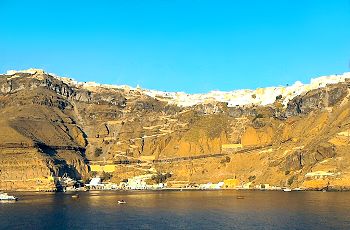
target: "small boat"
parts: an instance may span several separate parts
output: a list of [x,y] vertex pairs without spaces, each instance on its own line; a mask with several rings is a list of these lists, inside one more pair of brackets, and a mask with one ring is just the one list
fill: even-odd
[[118,204],[126,204],[126,201],[122,200],[118,200]]
[[0,201],[17,201],[18,199],[18,197],[8,195],[7,193],[0,192]]
[[240,199],[244,199],[244,196],[238,196],[235,198]]
[[286,192],[290,192],[293,191],[289,188],[284,188],[283,191]]
[[76,195],[72,195],[73,200],[74,199],[78,199],[79,198],[79,194],[74,194]]

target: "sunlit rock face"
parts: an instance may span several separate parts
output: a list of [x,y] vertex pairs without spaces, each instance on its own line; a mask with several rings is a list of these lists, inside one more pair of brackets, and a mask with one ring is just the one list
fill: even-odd
[[[122,165],[116,165],[112,180],[116,182],[130,176],[148,173],[151,169],[160,172],[172,172],[172,181],[188,181],[188,183],[216,182],[235,177],[241,184],[249,182],[296,187],[328,184],[337,188],[347,188],[350,184],[350,171],[349,140],[346,134],[350,122],[349,91],[349,73],[312,79],[308,85],[297,82],[293,85],[284,87],[271,87],[252,90],[239,90],[228,92],[215,91],[205,94],[193,94],[164,92],[126,86],[103,85],[91,82],[81,83],[69,78],[56,76],[39,69],[31,69],[20,71],[10,71],[0,76],[0,190],[51,190],[56,187],[52,178],[67,173],[70,177],[83,180],[89,177],[89,164],[100,161],[112,163],[125,160],[143,161],[143,165],[133,165],[129,168]],[[327,173],[321,183],[319,178],[305,175],[315,170]],[[176,159],[176,161],[164,163],[159,160]]]

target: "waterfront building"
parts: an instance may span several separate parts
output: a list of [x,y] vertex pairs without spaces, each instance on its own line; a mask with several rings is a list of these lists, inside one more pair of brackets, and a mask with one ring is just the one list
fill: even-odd
[[101,178],[97,177],[93,178],[92,178],[90,182],[88,184],[84,185],[90,189],[103,190],[105,187],[105,185],[101,183]]

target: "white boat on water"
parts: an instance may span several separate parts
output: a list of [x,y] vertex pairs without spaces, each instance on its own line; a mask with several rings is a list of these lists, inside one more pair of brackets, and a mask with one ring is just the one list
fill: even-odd
[[284,188],[283,191],[286,192],[290,192],[293,191],[289,188]]
[[0,201],[14,201],[18,200],[18,198],[14,196],[11,196],[6,193],[0,192]]

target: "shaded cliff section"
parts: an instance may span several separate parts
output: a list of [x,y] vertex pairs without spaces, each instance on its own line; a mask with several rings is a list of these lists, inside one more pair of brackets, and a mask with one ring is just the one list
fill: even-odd
[[88,178],[88,167],[85,162],[86,160],[85,156],[86,136],[79,125],[75,121],[74,111],[69,99],[72,95],[73,91],[70,87],[58,81],[52,77],[40,74],[36,75],[26,74],[22,74],[12,79],[8,79],[8,77],[0,77],[0,190],[55,190],[56,182],[52,177],[58,177],[66,174],[75,179],[84,179]]
[[[92,90],[69,84],[53,76],[47,74],[42,71],[34,73],[18,73],[11,75],[0,75],[0,190],[52,190],[57,184],[51,177],[60,177],[66,174],[72,178],[79,180],[87,180],[90,176],[87,161],[94,157],[95,150],[101,147],[106,148],[104,137],[114,140],[113,135],[122,140],[127,138],[138,137],[136,122],[140,117],[141,123],[158,118],[159,114],[176,112],[178,108],[159,101],[144,95],[138,91],[133,91],[117,89],[104,89]],[[120,124],[127,130],[124,134],[119,134]],[[124,147],[130,156],[131,143]],[[129,126],[128,120],[131,120],[133,125]],[[101,156],[96,159],[106,159]],[[145,115],[146,120],[141,120]]]

